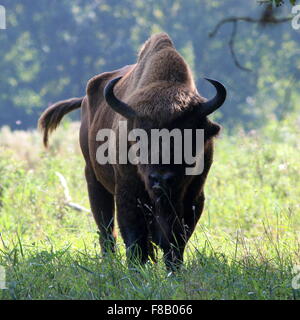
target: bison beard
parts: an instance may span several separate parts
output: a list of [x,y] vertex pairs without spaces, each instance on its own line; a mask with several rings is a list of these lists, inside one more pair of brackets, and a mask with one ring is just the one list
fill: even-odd
[[[183,262],[183,255],[185,247],[196,226],[204,207],[204,184],[213,160],[213,139],[219,132],[221,126],[210,121],[207,116],[219,108],[226,99],[226,90],[219,82],[208,79],[215,87],[217,91],[216,97],[208,101],[198,93],[189,67],[175,49],[171,40],[167,34],[161,33],[153,36],[145,43],[139,55],[137,63],[111,72],[106,72],[96,76],[88,82],[86,96],[59,102],[47,109],[40,118],[39,125],[44,133],[44,144],[48,143],[48,134],[56,128],[64,115],[80,107],[82,114],[80,133],[80,144],[86,164],[85,172],[91,208],[100,232],[100,243],[103,254],[115,250],[115,234],[114,230],[115,210],[114,203],[116,203],[116,213],[120,230],[126,246],[129,265],[144,264],[150,257],[155,261],[153,242],[163,250],[167,268],[174,270]],[[128,131],[135,128],[152,129],[204,129],[204,170],[200,175],[192,176],[185,175],[186,164],[109,164],[99,164],[96,160],[97,148],[104,142],[96,141],[97,132],[102,129],[113,129],[118,137],[118,122],[128,120]]]

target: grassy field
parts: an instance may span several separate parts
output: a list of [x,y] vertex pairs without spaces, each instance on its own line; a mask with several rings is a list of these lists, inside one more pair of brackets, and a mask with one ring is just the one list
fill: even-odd
[[183,269],[177,275],[168,275],[161,260],[155,265],[148,264],[139,274],[127,270],[123,242],[119,236],[117,255],[102,260],[96,226],[90,213],[76,211],[66,206],[64,192],[56,172],[62,173],[67,182],[72,200],[89,209],[83,169],[83,162],[78,145],[78,124],[66,124],[52,136],[51,147],[46,153],[41,146],[41,135],[37,132],[11,132],[6,128],[0,129],[0,265],[6,269],[6,290],[0,290],[0,299],[300,299],[300,290],[292,289],[293,267],[300,264],[299,250],[300,240],[300,160],[300,122],[292,117],[279,123],[271,119],[268,125],[260,131],[253,131],[247,134],[238,131],[230,136],[224,132],[216,143],[215,161],[206,184],[206,206],[195,233],[188,245]]

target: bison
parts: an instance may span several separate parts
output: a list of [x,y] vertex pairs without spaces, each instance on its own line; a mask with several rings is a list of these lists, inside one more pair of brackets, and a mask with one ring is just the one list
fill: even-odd
[[[169,36],[163,32],[152,36],[147,40],[140,51],[136,64],[126,66],[117,70],[100,74],[88,81],[85,97],[60,101],[46,109],[39,119],[39,126],[43,132],[43,140],[46,147],[48,143],[48,136],[59,124],[64,115],[76,109],[81,108],[80,146],[86,163],[85,173],[91,209],[99,230],[101,248],[104,255],[115,250],[115,210],[120,231],[126,246],[126,252],[129,265],[143,264],[151,258],[155,261],[157,246],[163,250],[165,264],[168,269],[177,269],[183,262],[184,249],[196,226],[204,207],[204,185],[213,160],[213,141],[219,132],[220,126],[206,118],[224,103],[226,96],[226,91],[223,85],[216,80],[206,79],[214,85],[217,92],[214,98],[208,101],[198,93],[190,68],[175,48]],[[108,128],[117,132],[119,121],[127,121],[128,131],[138,127],[146,130],[166,128],[170,130],[174,128],[181,130],[188,128],[194,131],[198,129],[204,129],[204,150],[202,154],[204,161],[204,168],[200,175],[185,175],[186,163],[152,164],[112,163],[100,164],[96,160],[97,148],[105,142],[96,140],[98,130]],[[158,149],[162,146],[158,144],[154,146]],[[171,154],[174,149],[174,143],[171,147]],[[120,143],[118,138],[116,145]]]

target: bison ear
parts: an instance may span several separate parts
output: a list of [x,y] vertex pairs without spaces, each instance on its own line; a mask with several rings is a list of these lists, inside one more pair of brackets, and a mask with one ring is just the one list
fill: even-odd
[[211,137],[216,137],[220,132],[222,128],[220,125],[214,122],[208,120],[208,123],[204,131],[206,139],[213,138]]

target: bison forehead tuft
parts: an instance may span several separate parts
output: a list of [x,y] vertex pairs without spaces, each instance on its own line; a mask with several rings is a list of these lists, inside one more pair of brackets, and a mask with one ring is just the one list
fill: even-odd
[[128,104],[134,108],[141,116],[155,120],[157,124],[171,121],[177,118],[185,111],[195,105],[206,100],[200,96],[191,91],[185,86],[164,81],[160,81],[149,84],[149,85],[135,91],[128,99]]

